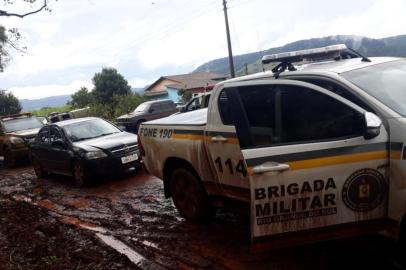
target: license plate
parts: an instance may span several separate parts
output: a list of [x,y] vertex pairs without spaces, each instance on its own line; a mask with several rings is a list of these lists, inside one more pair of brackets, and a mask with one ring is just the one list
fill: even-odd
[[135,161],[138,159],[138,155],[136,154],[131,154],[133,155],[126,156],[121,158],[122,163],[125,164],[130,162]]

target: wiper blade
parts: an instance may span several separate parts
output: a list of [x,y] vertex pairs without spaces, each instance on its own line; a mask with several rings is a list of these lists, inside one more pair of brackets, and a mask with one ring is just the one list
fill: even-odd
[[120,132],[112,132],[110,133],[105,133],[92,137],[87,137],[78,139],[75,141],[81,141],[86,140],[93,139],[101,137],[110,135],[115,134]]

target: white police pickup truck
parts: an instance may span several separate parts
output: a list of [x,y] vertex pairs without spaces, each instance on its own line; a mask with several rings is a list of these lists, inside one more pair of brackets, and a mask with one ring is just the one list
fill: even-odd
[[[164,181],[165,196],[172,198],[180,214],[188,220],[196,222],[208,220],[213,212],[213,200],[220,198],[235,199],[250,204],[252,240],[254,244],[277,243],[288,243],[284,235],[296,236],[287,239],[304,242],[319,240],[387,229],[395,229],[403,239],[406,225],[406,60],[399,58],[366,58],[342,44],[328,47],[268,56],[263,57],[263,63],[280,63],[270,71],[230,80],[218,84],[213,91],[209,108],[144,123],[138,131],[146,170]],[[292,63],[302,62],[299,66]]]

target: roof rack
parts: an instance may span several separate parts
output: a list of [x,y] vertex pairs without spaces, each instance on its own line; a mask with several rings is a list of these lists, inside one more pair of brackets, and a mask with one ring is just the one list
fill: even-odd
[[284,72],[287,68],[289,71],[293,71],[297,69],[293,66],[293,63],[298,62],[314,62],[326,60],[330,59],[335,60],[357,58],[361,57],[363,61],[371,61],[366,57],[365,57],[351,48],[347,48],[346,44],[338,44],[325,47],[303,50],[281,53],[269,55],[265,55],[262,59],[263,65],[271,63],[279,62],[280,63],[271,70],[275,73],[279,73]]

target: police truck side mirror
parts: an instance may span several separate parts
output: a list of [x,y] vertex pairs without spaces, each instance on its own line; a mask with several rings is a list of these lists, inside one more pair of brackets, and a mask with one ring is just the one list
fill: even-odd
[[379,136],[381,127],[382,125],[382,120],[376,115],[370,112],[365,112],[364,115],[365,123],[365,127],[364,138],[367,140],[372,139],[378,136]]

